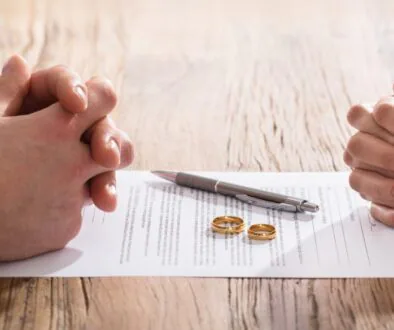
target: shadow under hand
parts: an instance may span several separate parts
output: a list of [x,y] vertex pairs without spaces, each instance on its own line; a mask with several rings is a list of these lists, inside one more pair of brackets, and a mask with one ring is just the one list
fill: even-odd
[[[390,262],[390,248],[394,239],[394,229],[375,221],[370,215],[368,207],[357,207],[338,221],[333,218],[334,228],[330,225],[317,230],[315,235],[309,235],[301,240],[301,252],[304,257],[303,263],[304,267],[312,267],[318,261],[318,269],[313,276],[297,276],[315,279],[303,279],[301,283],[308,283],[308,294],[318,307],[323,307],[316,309],[300,309],[299,317],[309,319],[313,316],[321,320],[328,320],[334,315],[342,316],[343,327],[347,329],[355,329],[362,328],[369,324],[371,328],[378,328],[382,325],[386,328],[393,328],[394,302],[394,268]],[[299,259],[299,251],[295,248],[284,255],[287,261]]]
[[298,234],[294,228],[284,225],[282,233],[278,231],[274,246],[274,252],[277,260],[282,260],[275,265],[279,267],[289,267],[287,272],[289,276],[284,277],[296,277],[300,278],[307,277],[332,278],[377,277],[394,276],[394,267],[386,265],[387,259],[381,256],[389,256],[387,250],[391,247],[394,236],[394,229],[376,222],[370,217],[368,207],[360,206],[345,214],[339,214],[325,218],[324,223],[322,218],[316,217],[315,221],[307,222],[298,221]]
[[49,252],[35,257],[20,261],[0,263],[0,277],[27,277],[50,276],[55,275],[59,271],[70,266],[82,257],[83,252],[73,248],[65,247],[64,249],[52,252]]

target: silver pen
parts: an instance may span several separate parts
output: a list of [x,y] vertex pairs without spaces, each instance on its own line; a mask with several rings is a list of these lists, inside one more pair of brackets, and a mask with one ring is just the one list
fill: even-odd
[[234,197],[244,202],[260,207],[282,210],[292,212],[301,212],[305,211],[312,212],[319,212],[319,206],[304,199],[284,195],[247,187],[195,175],[182,172],[164,171],[152,171],[153,174],[178,185]]

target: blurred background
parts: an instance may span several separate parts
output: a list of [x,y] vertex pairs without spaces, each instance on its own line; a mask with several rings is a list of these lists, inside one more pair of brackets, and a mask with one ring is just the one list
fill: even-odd
[[0,0],[0,58],[2,62],[13,53],[22,54],[34,69],[61,64],[70,66],[86,79],[94,75],[103,75],[112,80],[119,95],[119,105],[112,115],[119,127],[128,132],[136,147],[136,158],[133,168],[148,169],[152,167],[193,169],[242,170],[343,170],[342,151],[350,133],[345,114],[352,103],[376,101],[378,97],[390,93],[394,71],[394,2],[387,0],[255,0],[231,1],[209,0],[110,0],[106,1]]

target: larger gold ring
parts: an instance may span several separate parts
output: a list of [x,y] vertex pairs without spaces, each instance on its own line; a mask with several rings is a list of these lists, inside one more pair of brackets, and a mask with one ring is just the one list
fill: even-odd
[[212,229],[216,232],[223,234],[235,234],[240,233],[244,230],[245,226],[244,221],[240,217],[232,216],[220,216],[215,218],[212,222]]
[[276,236],[276,230],[274,226],[267,224],[254,224],[249,227],[248,231],[248,235],[250,239],[261,240],[270,240],[275,238]]

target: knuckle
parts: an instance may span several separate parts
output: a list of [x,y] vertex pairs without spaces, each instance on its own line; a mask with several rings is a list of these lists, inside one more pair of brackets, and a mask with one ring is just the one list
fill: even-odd
[[343,154],[343,160],[346,165],[350,167],[353,165],[353,159],[349,152],[347,151],[346,150]]
[[392,105],[389,104],[384,102],[385,101],[381,101],[375,108],[373,112],[373,116],[377,123],[384,126],[386,123],[388,119],[388,113],[389,111],[393,111],[393,109]]
[[372,187],[374,194],[373,194],[376,198],[378,200],[383,200],[392,202],[394,197],[394,180],[389,179],[382,183],[377,183],[379,182],[374,183]]
[[82,79],[81,78],[78,73],[77,73],[70,68],[64,65],[58,65],[52,68],[52,77],[49,78],[52,79],[52,83],[56,84],[56,88],[58,89],[65,84],[69,84],[71,80],[73,84],[77,83],[81,85],[83,85]]
[[394,214],[390,213],[389,216],[388,214],[384,222],[385,224],[391,227],[394,227]]
[[103,78],[99,77],[95,77],[92,81],[92,86],[97,94],[97,96],[101,99],[106,103],[108,107],[114,107],[117,103],[117,96],[114,88],[110,80]]
[[131,142],[127,144],[127,146],[125,154],[125,158],[126,166],[130,165],[133,162],[134,158],[134,147],[132,143]]
[[347,114],[347,120],[351,125],[355,125],[360,118],[362,113],[362,106],[358,104],[353,106],[349,109],[349,110]]
[[379,207],[378,209],[376,206],[377,205],[373,205],[371,209],[370,214],[375,220],[380,222],[388,226],[393,227],[394,227],[394,213],[392,209],[390,210],[388,209],[384,211]]
[[355,156],[359,154],[363,147],[363,145],[360,133],[357,133],[350,138],[347,147],[347,149],[351,155]]
[[392,227],[394,227],[394,214],[393,212],[389,212],[391,213],[387,214],[386,218],[384,222],[388,225]]
[[78,84],[83,86],[84,85],[81,78],[80,77],[77,73],[69,69],[68,70],[60,71],[58,72],[56,77],[57,87],[59,90],[63,85],[67,85],[71,84],[73,85]]
[[388,189],[385,189],[385,187],[377,183],[371,183],[371,187],[373,192],[373,196],[375,196],[375,198],[379,200],[384,199],[387,195],[386,193]]
[[53,67],[52,67],[51,71],[55,73],[61,73],[68,72],[70,71],[69,67],[63,64],[59,64],[57,65]]
[[117,96],[112,84],[109,83],[109,81],[104,81],[106,82],[102,85],[101,92],[105,98],[110,107],[114,107],[116,105],[117,101]]
[[129,165],[133,162],[135,155],[135,149],[133,144],[129,138],[128,138],[124,132],[123,131],[121,135],[123,142],[122,140],[121,157],[121,166],[124,167]]
[[380,157],[380,162],[381,166],[385,169],[392,170],[394,169],[394,153],[392,153],[384,152]]
[[360,192],[360,176],[356,173],[358,172],[353,171],[349,176],[349,184],[352,189],[358,192]]

